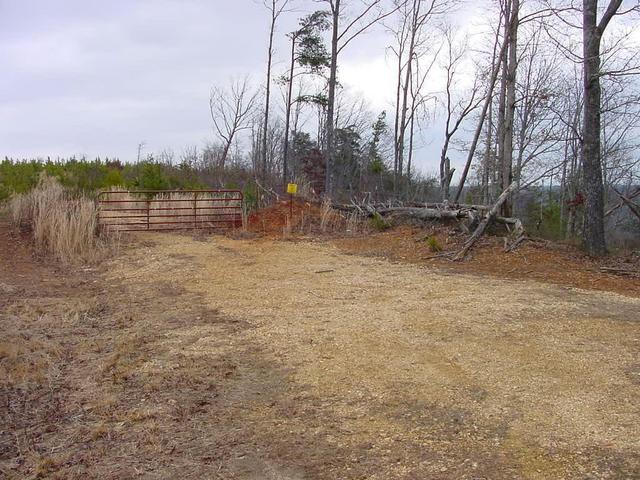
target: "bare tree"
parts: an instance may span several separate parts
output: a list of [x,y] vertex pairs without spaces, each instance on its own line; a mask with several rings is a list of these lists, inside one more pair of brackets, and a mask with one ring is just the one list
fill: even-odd
[[[399,7],[399,5],[385,11],[382,7],[382,0],[318,0],[328,5],[331,16],[331,41],[327,104],[325,126],[326,159],[325,174],[325,191],[330,196],[332,192],[333,177],[334,131],[335,127],[334,120],[337,80],[337,74],[338,56],[354,39],[368,30],[374,25],[395,12]],[[358,4],[360,8],[354,13],[345,15],[346,11],[345,6],[348,6]]]
[[[504,72],[506,90],[504,124],[502,131],[503,135],[501,139],[502,153],[500,157],[501,169],[501,190],[506,190],[513,181],[513,132],[516,103],[516,79],[518,63],[517,42],[518,29],[520,24],[520,0],[506,0],[505,17],[510,20],[506,25],[509,31],[505,33],[508,47],[505,55]],[[510,216],[512,208],[511,194],[502,206],[502,212],[504,216]]]
[[[402,1],[396,0],[397,14],[398,19],[397,26],[391,29],[395,38],[395,43],[391,49],[397,58],[396,81],[396,93],[394,127],[395,140],[394,153],[394,191],[398,192],[399,184],[404,171],[406,140],[409,133],[411,148],[413,143],[413,133],[417,110],[424,102],[422,92],[427,76],[436,60],[438,47],[428,27],[429,23],[449,10],[455,2],[451,0],[416,0]],[[431,62],[421,63],[419,59],[431,56]],[[422,72],[418,69],[422,65]],[[409,157],[413,152],[409,151]]]
[[483,106],[478,119],[478,123],[473,136],[468,152],[466,161],[461,176],[454,200],[456,203],[460,200],[477,146],[489,108],[492,102],[493,94],[498,76],[501,68],[501,62],[497,60],[502,58],[507,49],[508,42],[508,38],[504,38],[501,43],[500,38],[500,27],[502,24],[502,14],[500,17],[500,24],[496,30],[495,34],[493,50],[492,70],[489,72]]
[[273,44],[276,25],[278,19],[286,9],[291,0],[264,0],[264,4],[270,14],[269,42],[268,42],[266,75],[264,116],[262,132],[262,148],[261,153],[262,163],[261,167],[262,171],[262,177],[263,183],[266,179],[267,161],[268,154],[267,149],[269,126],[270,100],[271,88],[272,65],[274,50]]
[[445,42],[445,62],[443,66],[446,74],[446,79],[443,103],[445,110],[445,137],[441,151],[440,160],[440,185],[444,199],[448,201],[450,184],[455,169],[451,169],[448,154],[449,147],[454,136],[460,128],[464,120],[479,106],[483,99],[479,93],[480,85],[477,75],[473,85],[468,93],[461,95],[456,95],[457,85],[457,70],[463,60],[468,47],[466,38],[461,44],[456,45],[453,31],[449,25],[443,31]]
[[584,108],[582,153],[583,157],[583,186],[585,194],[585,215],[583,231],[583,242],[586,249],[591,255],[604,255],[607,251],[604,228],[604,186],[602,168],[601,147],[601,44],[603,35],[614,16],[620,12],[623,0],[611,0],[598,21],[598,0],[583,0],[582,18],[583,50]]
[[240,80],[233,80],[228,88],[213,87],[210,97],[210,110],[215,132],[220,139],[223,147],[219,161],[220,166],[224,167],[231,147],[238,133],[250,127],[250,121],[253,116],[258,97],[258,92],[251,92],[248,76]]

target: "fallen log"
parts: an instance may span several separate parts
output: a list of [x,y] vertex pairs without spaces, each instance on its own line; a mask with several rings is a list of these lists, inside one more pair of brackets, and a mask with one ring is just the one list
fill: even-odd
[[463,247],[453,258],[454,261],[458,261],[464,259],[468,252],[476,242],[484,233],[487,227],[494,218],[496,217],[499,210],[511,193],[516,188],[517,182],[514,181],[504,190],[490,210],[485,215],[472,235],[465,243]]
[[393,208],[376,209],[377,213],[381,215],[403,216],[420,219],[420,220],[437,219],[451,219],[468,218],[469,216],[468,212],[460,209],[453,210],[449,210],[430,208],[400,207],[391,207]]
[[[337,210],[347,212],[356,212],[370,217],[376,215],[396,217],[407,217],[425,221],[428,220],[445,220],[449,219],[460,220],[468,220],[467,229],[476,228],[479,216],[485,211],[489,211],[491,207],[480,205],[449,205],[445,203],[429,204],[419,207],[413,207],[401,206],[391,207],[384,205],[358,205],[353,203],[351,204],[333,204],[331,207]],[[524,232],[524,228],[520,218],[496,216],[492,219],[497,223],[512,227],[516,235],[522,235]]]
[[640,278],[640,271],[636,270],[632,270],[623,268],[607,267],[600,267],[600,271],[604,273],[608,273],[618,275],[628,276],[636,278]]
[[376,211],[392,209],[402,209],[406,208],[446,210],[460,210],[465,211],[469,210],[482,211],[488,211],[491,207],[486,205],[464,204],[442,203],[430,203],[408,202],[404,204],[395,205],[382,203],[370,204],[357,204],[353,202],[349,204],[342,204],[334,203],[331,205],[333,209],[346,212],[361,211],[364,207],[376,209]]

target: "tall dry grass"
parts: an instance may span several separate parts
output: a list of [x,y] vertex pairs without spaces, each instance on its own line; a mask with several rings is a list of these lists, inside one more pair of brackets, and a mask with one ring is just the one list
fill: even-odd
[[325,199],[322,203],[320,211],[320,228],[322,232],[341,230],[343,227],[343,218],[340,213],[333,209],[331,205],[331,201],[329,199]]
[[94,201],[83,195],[74,195],[67,191],[55,178],[43,176],[35,188],[29,192],[15,196],[10,202],[13,223],[16,228],[30,230],[38,253],[48,255],[63,263],[84,263],[98,261],[118,241],[114,237],[102,238],[97,237],[97,213]]

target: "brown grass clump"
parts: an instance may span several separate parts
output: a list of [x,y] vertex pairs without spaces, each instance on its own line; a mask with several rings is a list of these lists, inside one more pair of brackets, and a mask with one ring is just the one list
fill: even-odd
[[330,199],[325,199],[321,205],[320,218],[320,228],[322,232],[326,232],[327,230],[331,229],[342,220],[342,218],[339,213],[332,208]]
[[61,185],[55,178],[43,176],[36,187],[28,193],[17,195],[9,202],[14,226],[20,229],[27,229],[31,231],[36,248],[40,253],[50,255],[62,263],[92,262],[102,257],[106,246],[114,246],[115,237],[99,238],[97,234],[97,219],[95,202],[83,195],[73,195]]

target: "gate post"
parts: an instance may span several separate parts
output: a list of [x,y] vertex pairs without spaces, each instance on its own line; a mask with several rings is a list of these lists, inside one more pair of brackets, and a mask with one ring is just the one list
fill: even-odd
[[197,227],[197,202],[198,192],[194,192],[194,229],[198,228]]
[[147,199],[146,202],[146,210],[147,230],[151,229],[150,228],[150,200]]

